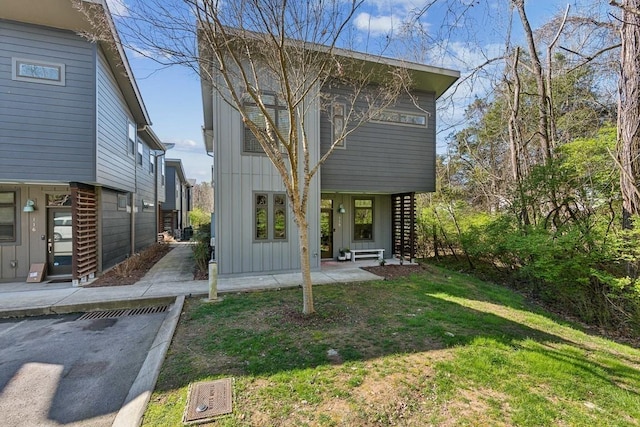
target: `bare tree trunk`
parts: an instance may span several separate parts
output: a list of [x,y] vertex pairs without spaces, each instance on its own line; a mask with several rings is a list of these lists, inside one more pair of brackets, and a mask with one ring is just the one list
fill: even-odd
[[640,195],[638,188],[640,173],[640,49],[640,16],[637,12],[640,7],[640,0],[623,0],[620,5],[623,11],[620,30],[621,38],[621,47],[618,116],[618,157],[621,169],[620,182],[623,204],[623,227],[630,230],[633,226],[631,216],[640,213]]
[[513,58],[512,72],[513,95],[508,127],[511,166],[512,170],[512,176],[520,198],[521,208],[519,216],[521,228],[530,224],[527,205],[522,183],[521,158],[521,146],[522,140],[519,129],[518,118],[520,107],[521,84],[518,70],[520,49],[516,47]]
[[298,227],[299,235],[300,255],[302,279],[303,299],[303,314],[307,315],[315,313],[313,294],[313,285],[311,277],[309,251],[308,224],[306,220],[306,216],[300,216],[296,213],[294,213]]
[[549,135],[548,126],[549,115],[546,88],[543,71],[535,43],[534,35],[528,20],[524,7],[524,0],[512,0],[518,11],[524,30],[529,52],[531,59],[532,69],[536,82],[538,93],[540,99],[538,105],[539,116],[538,121],[538,130],[543,159],[545,164],[551,161],[551,149]]

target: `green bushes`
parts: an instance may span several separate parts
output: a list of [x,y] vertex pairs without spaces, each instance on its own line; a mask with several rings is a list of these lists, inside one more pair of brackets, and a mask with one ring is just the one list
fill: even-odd
[[[591,215],[589,227],[582,223],[567,223],[560,228],[548,229],[541,225],[519,228],[517,219],[513,215],[501,213],[490,216],[485,213],[471,213],[460,208],[445,215],[439,214],[440,238],[450,252],[454,249],[456,257],[468,257],[467,264],[472,270],[477,262],[487,263],[518,287],[531,293],[548,303],[558,305],[578,316],[586,322],[606,326],[630,326],[636,329],[640,328],[640,286],[638,281],[629,277],[626,270],[627,263],[636,263],[639,258],[637,245],[638,233],[625,232],[611,225],[610,218]],[[427,218],[423,215],[421,221],[424,227]],[[429,240],[429,236],[422,236],[424,240]]]
[[196,275],[201,277],[208,274],[208,265],[211,258],[211,253],[212,249],[210,245],[210,223],[205,223],[196,227],[194,235],[192,239],[195,243],[192,245],[192,249],[196,266]]
[[[612,155],[615,144],[615,129],[606,127],[593,139],[577,139],[558,148],[558,158],[548,165],[534,167],[511,196],[504,198],[504,203],[491,213],[462,199],[463,193],[446,188],[438,195],[422,199],[418,229],[421,233],[419,240],[423,255],[451,254],[472,269],[480,264],[487,265],[517,286],[552,304],[560,306],[590,323],[620,328],[628,326],[640,331],[640,289],[637,270],[640,255],[638,231],[623,230],[618,212],[622,211],[618,187],[619,177]],[[635,219],[636,228],[640,226],[640,219]]]

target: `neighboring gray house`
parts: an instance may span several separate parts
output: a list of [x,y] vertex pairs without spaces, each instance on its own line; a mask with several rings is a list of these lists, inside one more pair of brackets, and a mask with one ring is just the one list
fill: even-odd
[[[347,138],[343,147],[337,148],[321,168],[319,175],[311,182],[308,213],[311,269],[321,269],[321,260],[337,258],[341,248],[360,250],[384,250],[384,256],[390,258],[393,254],[409,258],[415,256],[415,193],[435,191],[436,137],[435,101],[459,78],[459,72],[417,64],[410,64],[387,58],[378,58],[354,52],[342,53],[369,66],[383,61],[388,65],[407,68],[414,78],[413,94],[419,105],[418,109],[409,96],[402,97],[376,121],[367,122]],[[280,176],[244,124],[239,113],[211,88],[207,80],[203,78],[204,130],[205,149],[214,156],[213,174],[215,215],[214,226],[218,275],[222,277],[300,271],[300,255],[297,233]],[[334,120],[318,107],[318,102],[311,100],[312,107],[304,111],[312,165],[327,151],[332,141],[332,123],[340,113],[339,105],[333,107]],[[330,95],[339,94],[338,89],[326,87],[320,90]]]
[[166,159],[166,194],[165,201],[161,206],[162,219],[161,230],[169,233],[178,239],[182,238],[184,229],[190,226],[189,213],[192,209],[191,191],[192,185],[190,181],[186,178],[182,163],[180,159]]
[[45,263],[47,276],[72,277],[76,283],[87,279],[157,241],[160,203],[164,201],[164,148],[150,127],[151,123],[123,51],[115,41],[118,36],[104,1],[91,0],[92,13],[110,25],[110,40],[93,43],[77,34],[92,30],[84,15],[74,8],[70,0],[2,0],[0,14],[0,281],[25,280],[33,263]]

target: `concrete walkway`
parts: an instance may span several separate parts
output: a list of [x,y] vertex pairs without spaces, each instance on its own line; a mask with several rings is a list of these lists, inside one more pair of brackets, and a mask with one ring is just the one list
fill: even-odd
[[[0,283],[0,318],[63,313],[137,307],[173,302],[177,296],[194,297],[209,296],[209,283],[205,280],[193,280],[193,260],[191,248],[188,243],[176,243],[171,251],[151,268],[143,278],[133,285],[104,287],[73,287],[71,282],[59,283],[28,283],[24,282]],[[302,282],[300,273],[281,274],[218,279],[218,294],[296,287]],[[360,261],[356,262],[331,262],[323,263],[322,271],[312,273],[313,284],[324,284],[380,280],[380,277],[358,268],[362,266],[376,265],[376,261]]]

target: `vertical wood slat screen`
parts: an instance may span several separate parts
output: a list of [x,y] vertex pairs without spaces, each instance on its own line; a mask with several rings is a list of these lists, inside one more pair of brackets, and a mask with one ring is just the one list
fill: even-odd
[[392,194],[392,232],[393,252],[403,258],[412,259],[416,257],[416,214],[415,193]]
[[74,235],[73,236],[73,252],[72,277],[74,282],[79,281],[83,282],[90,278],[93,278],[97,272],[98,262],[97,255],[97,203],[95,191],[93,187],[76,184],[72,184],[71,189],[72,194],[73,224]]

